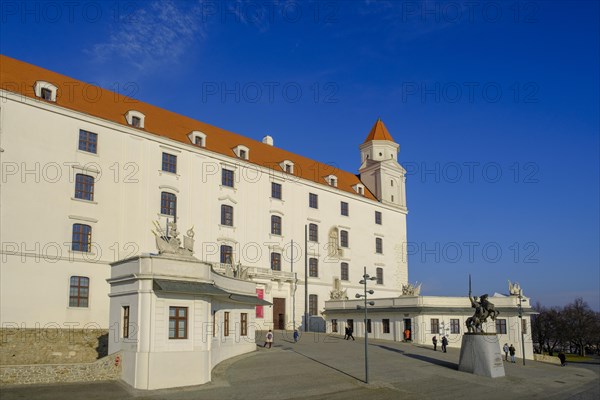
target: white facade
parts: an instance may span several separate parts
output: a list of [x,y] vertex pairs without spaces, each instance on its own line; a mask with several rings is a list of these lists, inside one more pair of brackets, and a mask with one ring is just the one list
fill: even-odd
[[[466,319],[473,315],[474,311],[467,297],[417,296],[401,296],[387,299],[374,299],[375,305],[369,306],[368,317],[371,321],[370,338],[398,341],[405,340],[404,333],[406,329],[410,330],[410,341],[417,344],[432,345],[433,336],[437,337],[439,346],[441,346],[441,337],[445,335],[449,342],[448,347],[460,348],[463,335],[466,331]],[[483,327],[484,332],[496,333],[501,346],[505,343],[514,345],[517,357],[521,357],[523,353],[521,343],[525,343],[525,359],[533,359],[533,349],[531,331],[530,315],[534,313],[526,296],[522,300],[524,328],[524,341],[521,340],[521,326],[518,314],[519,297],[514,295],[489,297],[489,299],[500,313],[497,317],[498,326],[490,318]],[[342,335],[349,323],[353,325],[355,337],[365,337],[364,309],[357,310],[358,305],[362,306],[365,300],[349,300],[345,301],[326,301],[326,309],[327,333]],[[360,289],[357,293],[363,293]]]
[[[255,314],[256,285],[251,282],[225,277],[215,273],[209,265],[190,259],[165,255],[155,256],[144,255],[112,264],[111,272],[109,348],[109,354],[120,351],[122,355],[122,379],[136,389],[155,389],[202,384],[210,381],[212,368],[225,359],[255,350]],[[180,328],[172,318],[178,310],[183,310]],[[176,329],[170,331],[170,321]]]
[[[141,103],[97,102],[98,111],[115,107],[119,121],[93,116],[96,104],[86,103],[86,108],[66,94],[68,87],[49,71],[3,57],[3,80],[0,109],[0,126],[2,177],[0,184],[1,250],[0,283],[1,323],[8,327],[46,327],[107,328],[109,324],[109,291],[110,263],[155,250],[154,238],[148,234],[154,219],[164,226],[171,216],[161,214],[161,192],[176,195],[177,222],[180,228],[196,227],[196,257],[224,273],[228,267],[221,264],[221,245],[232,246],[233,264],[241,266],[264,293],[264,300],[282,305],[284,327],[296,326],[301,325],[304,311],[305,225],[318,225],[318,241],[308,241],[307,256],[318,260],[318,276],[308,278],[308,295],[317,295],[315,320],[319,320],[336,278],[341,278],[341,263],[348,263],[348,279],[341,282],[343,289],[359,289],[357,282],[365,264],[373,275],[381,267],[383,282],[376,288],[380,297],[397,296],[408,279],[406,249],[406,212],[402,168],[393,160],[381,165],[381,171],[392,170],[401,194],[394,202],[373,199],[358,180],[349,191],[325,179],[333,173],[323,164],[312,162],[319,179],[313,180],[298,176],[299,169],[311,160],[274,148],[270,145],[240,137],[240,146],[222,152],[210,149],[210,144],[220,140],[220,135],[191,128],[180,141],[152,131],[153,107]],[[74,223],[91,227],[91,251],[75,251],[72,243]],[[71,277],[88,277],[89,294],[83,306],[72,306]],[[93,200],[76,198],[76,174],[93,177]],[[33,88],[36,81],[48,82],[56,86],[54,101],[37,98]],[[78,149],[81,130],[97,134],[96,153]],[[264,308],[264,316],[256,321],[263,329],[274,328],[273,306]],[[163,154],[176,156],[176,172],[163,171]],[[221,206],[233,207],[233,226],[222,224]],[[234,187],[222,184],[222,169],[233,171]],[[281,217],[281,234],[271,234],[271,216]],[[272,252],[281,253],[281,271],[271,269]],[[276,151],[268,166],[259,165],[253,162],[262,154],[262,162],[270,154],[268,148]],[[272,196],[272,183],[281,184],[281,200]],[[349,244],[344,249],[339,241],[342,230],[348,232]],[[318,208],[309,207],[310,193],[318,195]],[[340,181],[353,174],[333,172]],[[341,215],[342,202],[347,203],[349,215]],[[369,165],[369,172],[378,175],[376,163]],[[298,278],[293,305],[294,272]],[[376,252],[376,240],[382,244],[382,253]],[[23,78],[13,86],[6,79],[20,80],[22,70]],[[376,223],[375,212],[381,213],[381,224]],[[102,90],[103,96],[113,97],[113,93]],[[294,257],[292,273],[292,240]]]

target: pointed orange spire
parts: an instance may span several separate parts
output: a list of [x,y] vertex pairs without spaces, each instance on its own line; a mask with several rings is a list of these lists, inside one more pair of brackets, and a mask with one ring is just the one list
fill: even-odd
[[374,140],[385,140],[394,142],[394,139],[392,138],[384,124],[380,118],[378,119],[372,128],[370,132],[365,140],[365,143]]

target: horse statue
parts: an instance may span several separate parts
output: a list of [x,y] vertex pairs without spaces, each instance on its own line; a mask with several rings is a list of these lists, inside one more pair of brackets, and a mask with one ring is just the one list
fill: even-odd
[[489,316],[494,322],[496,318],[500,313],[500,312],[496,310],[494,304],[489,301],[488,298],[488,294],[483,294],[485,295],[480,296],[480,303],[484,313],[483,320],[485,322]]

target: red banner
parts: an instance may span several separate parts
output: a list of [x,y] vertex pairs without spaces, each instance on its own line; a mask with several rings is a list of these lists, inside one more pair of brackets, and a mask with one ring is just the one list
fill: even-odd
[[[256,318],[263,318],[264,314],[263,310],[263,306],[262,305],[260,306],[256,306]],[[256,289],[257,296],[259,299],[263,299],[264,297],[264,289]]]

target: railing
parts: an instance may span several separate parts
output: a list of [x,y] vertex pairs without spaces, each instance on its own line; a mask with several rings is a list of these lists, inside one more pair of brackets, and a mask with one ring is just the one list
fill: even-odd
[[221,273],[226,276],[246,280],[254,278],[263,278],[267,279],[291,281],[295,278],[293,272],[283,271],[276,271],[266,268],[251,266],[246,266],[239,264],[215,263],[211,263],[213,268],[216,272]]

